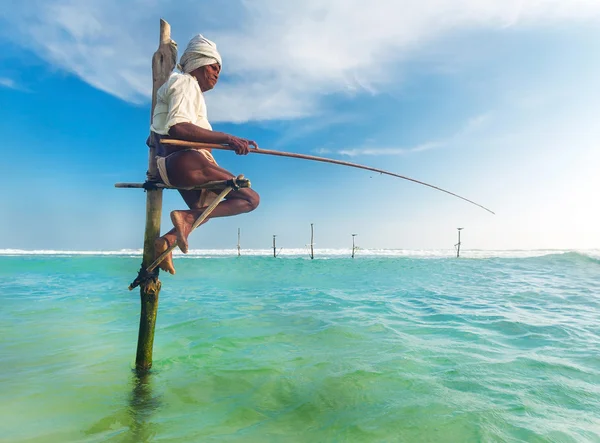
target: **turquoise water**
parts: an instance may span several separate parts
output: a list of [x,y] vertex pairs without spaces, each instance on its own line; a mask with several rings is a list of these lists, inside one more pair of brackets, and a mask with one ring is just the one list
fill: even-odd
[[444,258],[392,256],[328,257],[310,261],[304,257],[228,256],[176,259],[177,276],[163,276],[152,372],[146,379],[138,380],[132,373],[139,317],[139,296],[126,288],[139,268],[140,258],[123,256],[0,256],[0,415],[2,422],[1,442],[211,442],[600,442],[600,259],[573,252],[538,257]]

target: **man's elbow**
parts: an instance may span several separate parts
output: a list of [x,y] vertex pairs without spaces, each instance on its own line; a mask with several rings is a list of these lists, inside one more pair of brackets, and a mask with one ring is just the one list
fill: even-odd
[[178,123],[169,128],[168,133],[169,136],[173,138],[180,139],[182,138],[181,124]]

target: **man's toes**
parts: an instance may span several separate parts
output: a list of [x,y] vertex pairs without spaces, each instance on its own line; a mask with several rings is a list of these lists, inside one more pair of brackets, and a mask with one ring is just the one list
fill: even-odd
[[178,231],[177,236],[177,245],[182,252],[187,254],[188,250],[188,244],[187,239],[183,236],[181,232]]
[[175,270],[172,263],[167,262],[167,258],[160,263],[159,268],[164,271],[172,275],[174,275],[176,271]]

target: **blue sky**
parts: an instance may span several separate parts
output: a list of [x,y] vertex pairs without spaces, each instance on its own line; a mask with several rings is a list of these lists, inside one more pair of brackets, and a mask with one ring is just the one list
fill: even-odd
[[[435,184],[483,204],[496,212],[495,216],[453,197],[401,180],[337,166],[263,156],[238,157],[225,151],[215,154],[222,167],[248,176],[261,196],[261,206],[251,214],[212,221],[190,236],[191,248],[234,248],[240,226],[243,247],[268,248],[275,233],[282,248],[303,247],[309,240],[311,222],[315,224],[317,248],[349,247],[352,233],[359,233],[358,244],[366,248],[452,249],[457,227],[462,226],[465,249],[600,248],[600,207],[599,202],[600,128],[596,121],[600,102],[600,25],[600,1],[373,0],[368,5],[354,0],[173,2],[159,0],[11,1],[0,13],[0,108],[2,195],[0,202],[0,249],[117,249],[142,247],[145,197],[141,191],[114,189],[116,181],[143,181],[147,162],[146,138],[149,126],[150,60],[157,45],[159,17],[168,20],[181,53],[190,37],[199,32],[216,42],[224,58],[223,75],[215,90],[207,94],[209,118],[215,129],[257,140],[260,147],[329,157],[371,165]],[[172,190],[165,195],[163,231],[169,227],[168,211],[185,206]]]

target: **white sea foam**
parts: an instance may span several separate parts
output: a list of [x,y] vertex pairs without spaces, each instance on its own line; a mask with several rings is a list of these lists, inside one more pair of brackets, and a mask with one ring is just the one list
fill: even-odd
[[[568,253],[578,253],[600,260],[600,249],[580,250],[555,250],[551,249],[539,250],[466,250],[461,251],[461,257],[478,259],[489,258],[525,258]],[[88,250],[84,251],[72,250],[35,250],[13,249],[0,249],[0,256],[33,256],[37,255],[48,256],[117,256],[138,257],[142,255],[142,249],[126,249],[109,251],[105,250]],[[403,257],[426,258],[449,258],[456,256],[456,251],[451,249],[419,250],[393,249],[358,249],[355,253],[356,257]],[[192,249],[186,256],[178,251],[174,251],[175,256],[189,258],[225,257],[237,255],[237,249]],[[351,256],[351,248],[333,249],[324,248],[314,250],[315,258],[328,258],[347,257]],[[308,257],[308,248],[282,248],[276,252],[278,257]],[[273,256],[273,249],[242,249],[241,253],[245,256]]]
[[18,256],[22,255],[26,256],[33,255],[66,256],[78,255],[97,256],[107,255],[126,256],[142,256],[142,249],[124,249],[115,251],[93,250],[35,250],[13,249],[0,249],[0,255],[11,256]]

